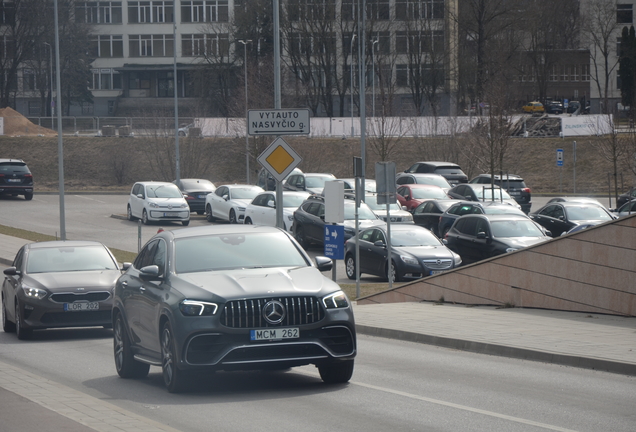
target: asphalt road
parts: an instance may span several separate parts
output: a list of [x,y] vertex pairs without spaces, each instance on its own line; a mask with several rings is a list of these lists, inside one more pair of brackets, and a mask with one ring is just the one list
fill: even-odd
[[[149,378],[141,380],[125,380],[117,377],[112,356],[112,331],[101,329],[66,329],[35,332],[32,341],[18,341],[14,334],[0,333],[0,360],[50,380],[46,387],[55,388],[57,383],[145,418],[184,432],[245,431],[273,428],[278,432],[389,431],[450,431],[454,432],[493,431],[520,432],[551,431],[634,431],[634,382],[620,375],[451,350],[425,345],[360,335],[354,376],[348,385],[329,386],[322,383],[315,368],[308,366],[277,373],[253,372],[219,372],[198,382],[194,391],[183,394],[169,394],[164,388],[159,367],[151,367]],[[1,406],[0,417],[16,416]]]

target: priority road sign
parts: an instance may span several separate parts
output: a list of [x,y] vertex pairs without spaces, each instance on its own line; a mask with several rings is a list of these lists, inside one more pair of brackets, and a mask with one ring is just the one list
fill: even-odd
[[302,159],[289,145],[282,137],[277,137],[257,159],[258,161],[277,181],[282,182],[287,176],[302,160]]
[[324,255],[335,260],[344,259],[344,225],[325,225],[324,248]]
[[310,133],[310,113],[309,109],[272,109],[268,110],[248,110],[248,135],[301,135]]

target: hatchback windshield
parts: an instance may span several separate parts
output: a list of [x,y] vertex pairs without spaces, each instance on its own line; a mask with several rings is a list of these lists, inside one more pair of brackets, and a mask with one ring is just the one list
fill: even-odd
[[77,246],[75,247],[39,248],[32,248],[28,254],[26,271],[31,274],[38,273],[83,271],[100,270],[116,270],[118,267],[104,247],[100,246]]
[[307,176],[305,177],[306,185],[304,185],[308,188],[324,188],[326,180],[327,181],[334,180],[334,178],[330,176],[319,177],[317,176]]
[[149,198],[181,198],[182,194],[176,185],[172,184],[167,184],[165,185],[150,185],[146,186],[147,196]]
[[568,219],[573,220],[612,220],[611,216],[601,208],[597,206],[579,206],[573,207],[571,206],[567,208]]
[[542,231],[530,220],[504,220],[502,221],[493,221],[491,224],[492,232],[494,237],[543,237],[544,235]]
[[175,269],[177,273],[184,273],[252,268],[281,267],[304,267],[310,265],[289,238],[284,233],[243,233],[239,234],[232,234],[200,236],[177,239],[175,243]]

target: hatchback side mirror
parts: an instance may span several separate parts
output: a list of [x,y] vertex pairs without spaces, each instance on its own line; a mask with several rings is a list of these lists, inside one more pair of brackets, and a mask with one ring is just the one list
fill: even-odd
[[9,267],[4,270],[3,273],[8,276],[16,276],[21,274],[21,272],[14,267]]

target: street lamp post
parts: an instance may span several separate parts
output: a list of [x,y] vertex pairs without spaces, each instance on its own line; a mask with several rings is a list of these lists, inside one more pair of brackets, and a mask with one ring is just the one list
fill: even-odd
[[244,45],[244,70],[245,92],[245,100],[246,122],[246,176],[247,184],[250,184],[250,171],[249,164],[250,166],[249,136],[247,130],[248,104],[248,95],[247,72],[247,54],[246,47],[248,43],[252,42],[252,40],[239,40],[238,42]]
[[353,91],[354,87],[353,76],[353,49],[354,41],[356,37],[356,34],[354,33],[351,40],[351,54],[350,56],[351,60],[351,64],[350,68],[351,72],[350,89],[351,103],[350,102],[351,118],[351,137],[355,136],[354,135],[353,114],[354,110],[353,99]]
[[49,62],[50,70],[50,98],[51,120],[51,129],[55,128],[54,127],[53,96],[52,97],[53,83],[53,75],[52,54],[52,48],[50,44],[46,42],[43,44],[49,47],[50,58]]
[[373,100],[372,105],[372,117],[375,117],[375,63],[375,44],[379,42],[379,40],[375,39],[377,40],[372,41],[372,96]]

